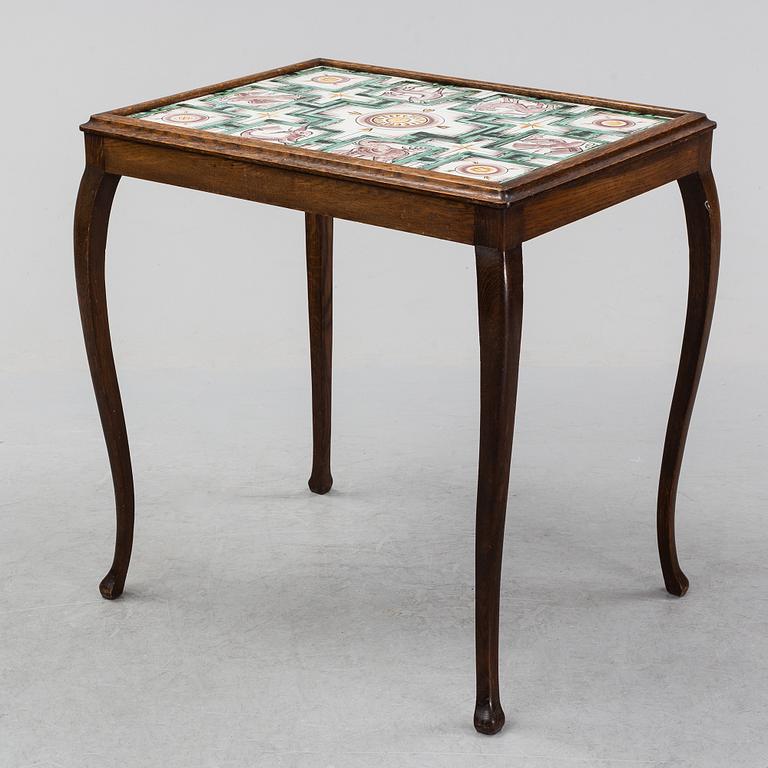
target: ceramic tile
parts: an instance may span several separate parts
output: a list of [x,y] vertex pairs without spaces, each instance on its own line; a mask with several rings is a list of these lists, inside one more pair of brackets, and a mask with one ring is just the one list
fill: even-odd
[[132,115],[142,120],[258,140],[373,161],[501,182],[595,149],[661,123],[669,118],[539,98],[525,97],[481,89],[444,85],[381,74],[318,66]]

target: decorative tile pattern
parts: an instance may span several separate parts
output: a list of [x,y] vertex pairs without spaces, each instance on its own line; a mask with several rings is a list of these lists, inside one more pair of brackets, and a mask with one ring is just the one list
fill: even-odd
[[663,122],[669,118],[478,89],[443,85],[380,74],[325,67],[314,67],[132,115],[143,120],[259,140],[381,162],[501,182],[597,148]]

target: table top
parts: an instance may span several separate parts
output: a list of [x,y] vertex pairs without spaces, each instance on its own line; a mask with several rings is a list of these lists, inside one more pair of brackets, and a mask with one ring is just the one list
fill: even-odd
[[659,139],[673,140],[676,133],[696,122],[713,125],[700,113],[503,85],[321,59],[317,59],[94,116],[84,129],[99,133],[123,135],[142,141],[191,146],[263,162],[407,186],[472,188],[479,199],[484,195],[494,198],[530,179],[540,180],[558,170],[585,166],[631,148],[657,145]]

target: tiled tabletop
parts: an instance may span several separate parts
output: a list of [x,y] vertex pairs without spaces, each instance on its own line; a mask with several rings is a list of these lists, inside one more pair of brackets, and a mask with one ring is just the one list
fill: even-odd
[[320,66],[293,72],[135,114],[135,118],[188,129],[206,131],[380,162],[434,171],[458,176],[503,182],[616,141],[666,121],[666,117],[473,88],[439,84],[376,73]]

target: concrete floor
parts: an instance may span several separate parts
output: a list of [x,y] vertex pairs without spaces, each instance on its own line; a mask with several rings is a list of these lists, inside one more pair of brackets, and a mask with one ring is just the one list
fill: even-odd
[[620,766],[765,768],[768,763],[768,547],[765,394],[768,376],[707,368],[691,435],[678,504],[680,556],[692,588],[682,601],[665,596],[655,551],[655,485],[673,372],[669,370],[523,370],[505,549],[501,679],[508,726],[497,737],[481,737],[473,731],[473,521],[477,439],[476,370],[336,371],[333,491],[323,498],[308,493],[309,411],[306,371],[125,372],[122,383],[133,448],[138,507],[133,563],[124,598],[109,604],[96,589],[110,562],[113,530],[110,477],[86,375],[0,378],[0,766],[10,768],[206,767],[416,768]]

